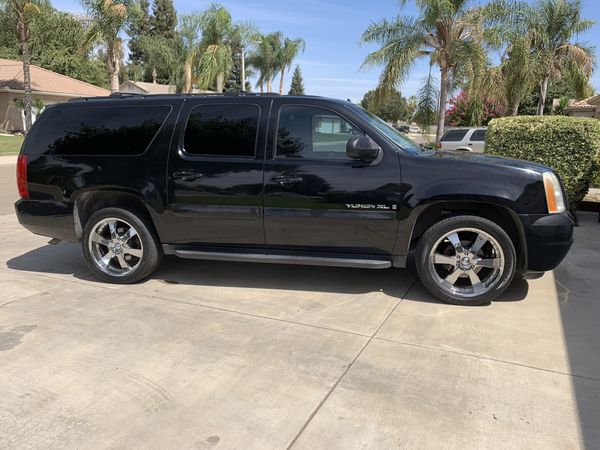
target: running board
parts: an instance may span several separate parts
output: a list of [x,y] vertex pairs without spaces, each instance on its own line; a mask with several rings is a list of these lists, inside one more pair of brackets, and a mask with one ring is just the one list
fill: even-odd
[[389,260],[367,259],[359,259],[311,256],[302,256],[271,254],[216,252],[189,250],[187,249],[174,249],[173,254],[184,259],[212,260],[223,261],[248,262],[287,264],[318,266],[348,267],[353,268],[378,269],[383,269],[392,267],[392,262]]

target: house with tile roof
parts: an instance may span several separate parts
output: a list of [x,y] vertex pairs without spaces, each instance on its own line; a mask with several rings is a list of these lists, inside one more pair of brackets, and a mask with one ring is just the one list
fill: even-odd
[[565,109],[566,114],[570,116],[576,117],[580,117],[595,118],[600,120],[600,94],[599,94],[592,97],[582,100],[574,102],[568,105]]
[[[33,65],[30,65],[33,101],[41,100],[46,105],[66,101],[73,98],[104,96],[111,95],[109,90]],[[23,67],[21,61],[14,60],[0,59],[0,129],[8,131],[24,131],[24,117],[23,112],[19,105],[19,100],[23,100],[24,96]]]
[[[131,81],[123,82],[120,86],[119,92],[126,93],[146,95],[169,94],[175,94],[177,90],[175,86],[151,82]],[[210,93],[214,91],[204,90],[193,89],[191,93]]]

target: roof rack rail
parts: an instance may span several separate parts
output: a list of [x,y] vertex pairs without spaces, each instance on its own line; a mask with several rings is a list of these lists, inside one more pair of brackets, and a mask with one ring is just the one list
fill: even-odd
[[123,98],[132,97],[143,97],[144,95],[145,94],[137,93],[130,93],[118,92],[114,92],[110,94],[110,97],[119,97]]

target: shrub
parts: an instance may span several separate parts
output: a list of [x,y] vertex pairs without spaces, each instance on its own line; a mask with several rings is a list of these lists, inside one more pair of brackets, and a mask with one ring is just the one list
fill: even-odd
[[586,194],[600,165],[600,121],[595,119],[566,117],[562,116],[518,116],[495,119],[490,122],[486,137],[486,152],[495,155],[526,160],[546,165],[552,168],[560,175],[565,188],[572,212]]

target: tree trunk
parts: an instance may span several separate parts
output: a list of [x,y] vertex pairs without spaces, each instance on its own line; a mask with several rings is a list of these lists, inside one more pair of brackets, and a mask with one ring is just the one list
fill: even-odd
[[184,74],[185,80],[184,93],[191,93],[192,91],[192,66],[190,61],[186,61],[184,67]]
[[264,93],[264,84],[261,80],[260,85],[260,92],[261,94]]
[[25,124],[25,131],[28,132],[32,125],[32,92],[31,87],[30,64],[30,56],[27,42],[23,40],[21,43],[22,57],[23,68],[24,84],[24,102]]
[[445,119],[445,109],[447,97],[448,81],[448,68],[441,68],[440,94],[439,97],[438,112],[436,134],[436,144],[439,143],[444,131]]
[[216,80],[216,89],[218,93],[222,93],[224,89],[224,74],[221,73],[217,75]]
[[268,79],[266,81],[266,88],[268,93],[272,92],[271,91],[271,81],[272,80]]
[[542,116],[544,113],[544,109],[546,100],[549,77],[549,76],[545,75],[543,79],[540,86],[540,97],[538,103],[537,111],[537,115],[538,115]]
[[245,72],[245,49],[243,46],[241,49],[241,91],[245,91],[246,89],[245,85],[246,81]]
[[284,80],[285,68],[283,68],[281,69],[280,78],[279,93],[280,95],[284,95]]
[[519,103],[520,102],[516,102],[512,109],[511,115],[513,116],[517,116],[518,115]]
[[119,76],[120,66],[119,55],[117,50],[114,45],[108,46],[107,53],[107,66],[108,68],[111,87],[111,93],[118,93],[120,88],[119,83]]

